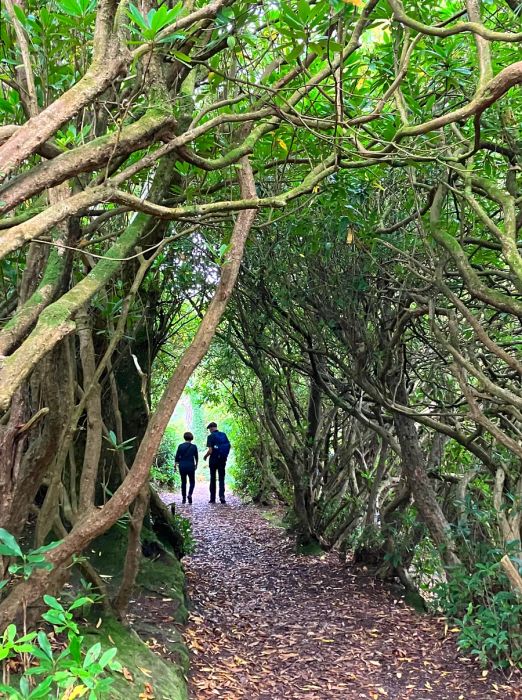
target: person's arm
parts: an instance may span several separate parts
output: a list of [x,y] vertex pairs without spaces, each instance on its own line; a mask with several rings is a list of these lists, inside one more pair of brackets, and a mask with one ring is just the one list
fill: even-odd
[[179,454],[180,450],[180,446],[178,446],[175,457],[175,468],[178,467],[179,467],[179,460],[180,456]]
[[193,446],[195,447],[194,460],[195,464],[195,468],[197,468],[198,464],[198,460],[199,456],[198,455],[198,451],[197,446]]
[[203,458],[204,461],[206,461],[208,457],[212,454],[212,434],[208,436],[207,441],[207,451]]

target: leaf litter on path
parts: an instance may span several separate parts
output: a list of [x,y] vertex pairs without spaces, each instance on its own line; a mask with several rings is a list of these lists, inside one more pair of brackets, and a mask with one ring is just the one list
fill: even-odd
[[508,680],[498,673],[486,673],[457,649],[456,636],[440,619],[417,613],[395,597],[391,589],[339,562],[335,555],[305,556],[297,554],[292,540],[279,528],[270,525],[255,506],[242,504],[236,497],[227,496],[228,504],[207,504],[204,484],[198,484],[193,506],[180,506],[178,510],[191,519],[197,546],[196,552],[184,561],[192,610],[184,637],[191,652],[190,696],[197,700],[241,700],[362,700],[467,700],[521,698],[519,675]]

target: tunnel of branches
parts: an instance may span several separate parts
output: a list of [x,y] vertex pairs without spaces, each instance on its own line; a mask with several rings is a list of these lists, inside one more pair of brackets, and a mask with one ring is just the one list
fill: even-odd
[[[225,410],[233,426],[236,491],[258,503],[279,506],[297,542],[350,558],[430,605],[437,585],[444,587],[445,612],[454,618],[503,610],[501,659],[520,659],[519,613],[522,506],[522,412],[520,336],[522,277],[521,4],[516,0],[445,0],[435,3],[394,0],[247,2],[243,0],[134,0],[2,0],[0,40],[0,527],[20,542],[24,553],[52,544],[22,575],[3,550],[0,625],[40,614],[42,594],[56,594],[78,574],[103,594],[104,604],[124,620],[145,543],[182,557],[184,536],[150,477],[166,427],[188,383],[198,400]],[[124,522],[125,536],[120,585],[110,592],[94,561],[83,555],[94,541]]]

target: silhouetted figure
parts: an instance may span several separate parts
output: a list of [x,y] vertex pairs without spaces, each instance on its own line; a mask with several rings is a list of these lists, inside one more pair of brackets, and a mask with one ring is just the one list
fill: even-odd
[[218,430],[216,422],[211,422],[207,427],[210,433],[207,439],[207,451],[204,457],[205,461],[209,456],[210,480],[210,503],[215,503],[216,499],[216,474],[218,475],[219,481],[219,498],[221,503],[226,503],[225,496],[225,478],[226,464],[231,446],[227,436],[224,432]]
[[181,479],[182,503],[185,504],[187,500],[187,476],[189,481],[188,503],[192,504],[192,496],[195,485],[195,473],[198,463],[198,451],[196,446],[191,441],[195,438],[191,432],[185,432],[183,437],[185,441],[178,446],[175,458],[175,466],[179,468]]

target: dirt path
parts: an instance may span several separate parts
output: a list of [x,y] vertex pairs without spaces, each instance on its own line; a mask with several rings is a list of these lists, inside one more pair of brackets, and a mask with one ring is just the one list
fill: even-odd
[[340,563],[336,556],[313,557],[296,555],[284,531],[269,524],[255,507],[242,505],[236,497],[228,497],[228,505],[209,505],[205,484],[199,483],[192,506],[180,506],[180,511],[191,518],[198,545],[196,554],[184,561],[193,608],[185,637],[192,651],[191,692],[194,699],[307,700],[346,700],[394,698],[398,700],[468,700],[472,698],[518,698],[516,680],[510,683],[498,676],[484,672],[456,650],[455,633],[444,634],[444,623],[416,613],[393,598],[393,593]]

